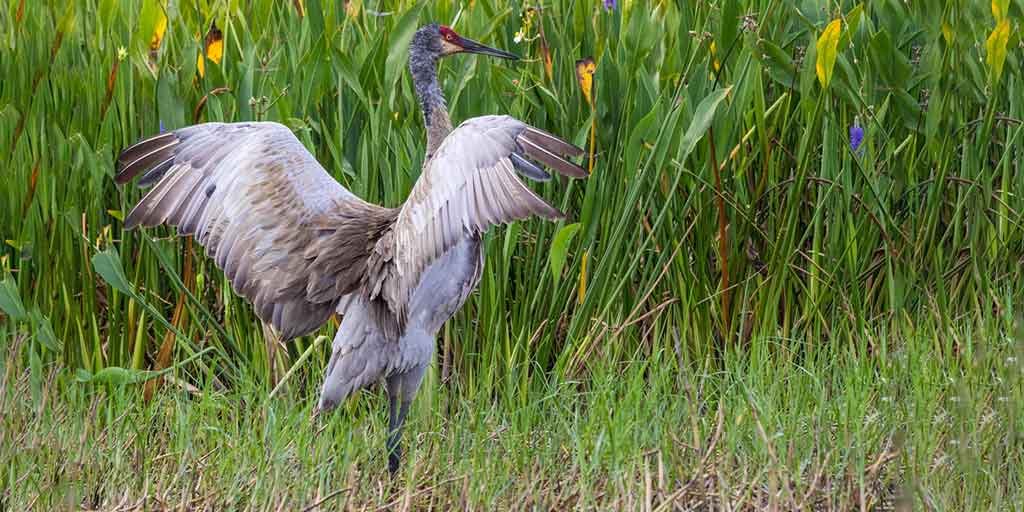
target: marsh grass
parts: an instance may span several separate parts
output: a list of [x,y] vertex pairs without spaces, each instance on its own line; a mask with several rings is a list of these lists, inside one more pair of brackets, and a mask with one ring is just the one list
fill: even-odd
[[[7,508],[293,508],[305,506],[412,507],[669,508],[679,506],[868,508],[902,504],[929,509],[1012,508],[1022,500],[1022,336],[1014,334],[1024,290],[1024,180],[1020,168],[1022,101],[1019,30],[1011,31],[1005,63],[997,79],[985,45],[997,23],[987,3],[797,2],[758,0],[705,3],[627,2],[608,12],[596,2],[552,1],[531,20],[530,38],[542,24],[554,71],[547,77],[539,39],[516,44],[524,11],[500,2],[399,4],[383,17],[369,12],[370,3],[306,1],[300,18],[291,2],[171,2],[164,41],[150,54],[159,2],[88,0],[69,3],[4,0],[0,6],[0,155],[6,167],[0,198],[4,358],[0,455]],[[512,66],[471,57],[445,60],[441,74],[454,119],[506,112],[587,146],[594,120],[594,177],[584,182],[544,184],[537,189],[571,214],[579,232],[564,244],[565,264],[553,275],[549,255],[565,225],[530,221],[495,230],[487,237],[487,271],[478,291],[439,336],[438,364],[427,380],[411,421],[415,438],[403,476],[391,482],[382,469],[383,397],[370,391],[330,418],[309,419],[328,349],[309,335],[269,356],[257,320],[199,249],[162,229],[123,233],[120,220],[140,194],[111,182],[116,152],[142,136],[200,121],[276,120],[287,124],[338,180],[366,199],[394,207],[404,199],[422,165],[422,126],[405,69],[405,43],[412,28],[428,20],[448,21],[462,34],[522,53],[526,62]],[[831,19],[844,19],[832,83],[825,90],[816,77],[817,39]],[[120,376],[185,360],[211,350],[176,368],[149,402],[137,384],[118,384]],[[195,62],[211,20],[224,31],[224,58],[197,78]],[[597,62],[594,115],[575,84],[574,61],[592,54]],[[705,129],[689,137],[703,101],[729,88]],[[849,127],[863,125],[865,142],[855,151],[849,145]],[[1018,28],[1021,12],[1014,2],[1007,17]],[[587,288],[579,293],[585,253]]]

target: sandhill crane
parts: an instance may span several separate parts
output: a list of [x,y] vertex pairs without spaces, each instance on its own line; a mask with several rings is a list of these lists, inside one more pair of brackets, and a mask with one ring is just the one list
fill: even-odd
[[569,177],[586,177],[586,171],[563,157],[581,155],[583,150],[506,115],[470,118],[453,131],[435,71],[439,58],[463,52],[511,58],[515,56],[459,36],[448,27],[432,24],[417,30],[411,43],[409,65],[427,129],[426,162],[406,202],[397,208],[386,208],[363,201],[332,178],[287,127],[272,122],[199,124],[159,135],[133,145],[121,153],[116,181],[124,184],[145,171],[138,185],[154,185],[125,219],[125,229],[164,224],[177,226],[178,235],[193,235],[231,282],[234,290],[253,304],[256,315],[288,340],[317,330],[335,311],[343,315],[323,384],[317,410],[330,410],[355,391],[384,379],[389,399],[388,468],[395,473],[401,457],[400,441],[405,417],[433,355],[437,330],[459,309],[480,280],[483,264],[481,237],[490,226],[534,216],[555,220],[564,215],[525,186],[514,173],[539,181],[551,178],[535,161]]

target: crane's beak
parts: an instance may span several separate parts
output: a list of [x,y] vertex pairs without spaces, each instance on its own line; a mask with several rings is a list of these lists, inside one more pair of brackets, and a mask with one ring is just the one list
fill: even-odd
[[460,36],[458,43],[462,50],[466,52],[513,60],[519,60],[519,56],[508,52],[487,46],[475,41]]

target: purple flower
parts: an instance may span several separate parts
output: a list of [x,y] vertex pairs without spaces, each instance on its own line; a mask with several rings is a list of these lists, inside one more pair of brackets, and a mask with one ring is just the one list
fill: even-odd
[[849,141],[851,149],[853,152],[857,153],[863,141],[864,135],[863,128],[859,125],[859,120],[856,116],[853,124],[849,129]]
[[604,0],[604,7],[607,11],[612,10],[616,10],[617,8],[617,0]]
[[163,119],[159,120],[159,133],[161,133],[161,134],[165,132],[165,127],[163,121],[161,120]]

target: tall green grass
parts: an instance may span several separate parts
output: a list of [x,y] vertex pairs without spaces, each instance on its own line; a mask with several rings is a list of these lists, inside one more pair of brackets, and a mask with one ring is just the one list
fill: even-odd
[[[609,12],[597,2],[551,0],[532,19],[525,43],[513,40],[528,16],[523,5],[484,0],[379,6],[369,1],[349,14],[342,3],[306,0],[303,18],[290,1],[172,1],[163,44],[149,54],[159,3],[124,0],[86,0],[70,3],[4,0],[0,10],[0,158],[6,163],[0,215],[6,320],[0,328],[8,347],[3,390],[31,389],[31,396],[3,395],[4,404],[43,399],[64,388],[75,411],[87,377],[109,367],[149,369],[168,338],[174,362],[213,346],[213,350],[175,370],[177,381],[213,391],[274,387],[267,370],[295,369],[282,390],[303,404],[313,401],[328,350],[309,335],[269,360],[257,319],[211,263],[165,228],[125,233],[120,220],[141,195],[111,180],[117,151],[145,135],[202,121],[274,120],[287,124],[338,180],[365,199],[394,207],[404,200],[422,166],[423,127],[405,68],[407,38],[418,24],[441,20],[467,36],[523,55],[517,65],[464,55],[443,61],[441,75],[454,119],[504,112],[588,146],[591,123],[596,126],[594,174],[587,182],[554,182],[538,187],[581,226],[565,246],[566,262],[553,274],[549,253],[564,225],[532,221],[492,230],[486,241],[488,259],[479,290],[439,336],[439,365],[420,404],[424,432],[439,425],[426,411],[439,408],[467,421],[473,408],[511,416],[513,434],[541,430],[576,457],[574,468],[622,468],[625,482],[651,447],[671,453],[672,435],[712,439],[719,406],[729,415],[721,467],[771,468],[772,485],[816,486],[806,467],[830,468],[821,481],[859,483],[838,489],[848,498],[867,488],[865,468],[895,452],[881,495],[920,484],[910,496],[923,503],[997,505],[1020,493],[1021,384],[1013,326],[1024,293],[1024,175],[1019,166],[1024,97],[1019,49],[1020,4],[1009,4],[1009,51],[998,79],[985,44],[997,23],[988,3],[822,2],[807,1],[625,2]],[[828,22],[844,19],[831,85],[824,89],[816,76],[817,41]],[[195,61],[211,21],[224,31],[224,59],[198,78]],[[596,60],[594,115],[579,91],[573,62],[588,55]],[[728,88],[707,129],[687,137],[702,100]],[[948,440],[973,436],[973,451],[942,458]],[[630,438],[605,458],[596,447],[608,441],[602,427]],[[847,443],[835,457],[823,460],[823,436]],[[538,27],[543,26],[554,72],[546,77]],[[659,432],[648,441],[629,436],[653,422]],[[864,143],[850,148],[850,126],[863,126]],[[22,404],[11,417],[27,423],[35,407]],[[987,470],[974,466],[995,456],[1008,465]],[[963,475],[961,488],[942,488],[950,474]],[[604,424],[600,412],[615,413],[636,414]],[[944,402],[950,395],[974,401],[959,408]],[[937,417],[957,418],[957,424],[933,429]],[[679,468],[693,467],[701,457],[678,457]],[[492,488],[476,497],[480,504],[504,491]],[[534,459],[524,454],[511,467],[528,468]],[[265,416],[239,418],[267,428]],[[860,428],[874,414],[879,425]],[[982,422],[989,411],[999,426]],[[645,401],[666,400],[665,410]]]

